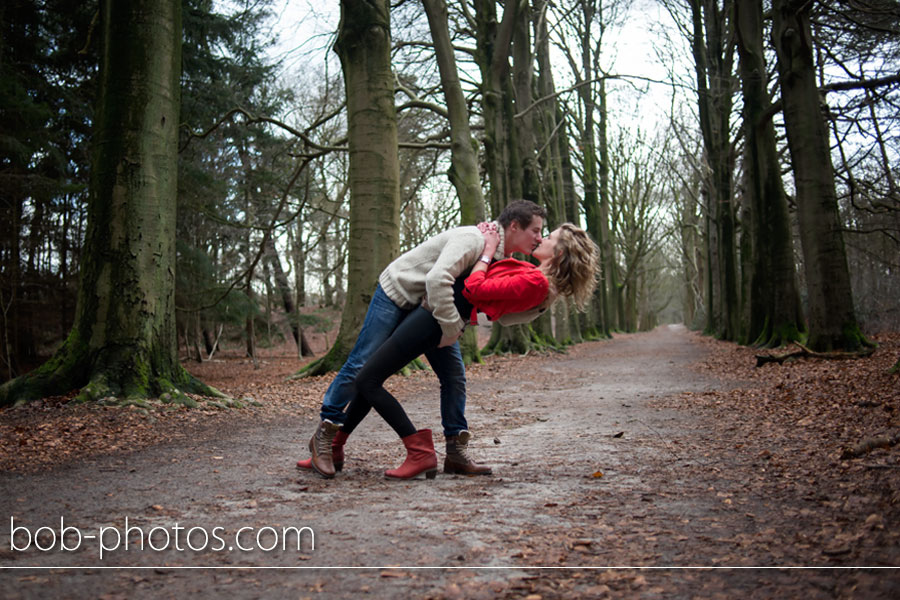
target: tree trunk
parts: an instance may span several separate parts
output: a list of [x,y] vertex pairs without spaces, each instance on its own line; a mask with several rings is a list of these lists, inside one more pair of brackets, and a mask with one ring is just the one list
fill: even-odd
[[734,210],[732,199],[732,174],[733,160],[729,127],[732,102],[732,73],[733,51],[726,34],[728,30],[726,19],[730,12],[731,1],[726,0],[720,10],[717,0],[691,0],[692,20],[692,51],[698,88],[698,109],[706,159],[709,172],[706,183],[709,233],[708,238],[709,266],[710,270],[707,324],[707,331],[723,339],[736,340],[740,333],[740,309],[736,258]]
[[[447,174],[457,192],[460,204],[461,225],[471,225],[485,220],[485,202],[481,187],[476,142],[471,135],[467,105],[462,89],[449,33],[447,7],[444,0],[423,0],[430,28],[449,118],[451,145],[451,164]],[[477,340],[477,328],[468,328],[460,341],[461,350],[465,364],[482,361]]]
[[447,8],[445,0],[423,0],[430,27],[444,95],[448,110],[451,142],[451,165],[447,175],[459,195],[461,214],[461,224],[465,225],[477,223],[485,219],[485,202],[481,187],[476,142],[471,135],[467,105],[461,86],[454,53],[449,34]]
[[682,262],[684,266],[683,277],[684,294],[683,321],[688,327],[695,328],[699,326],[697,315],[699,304],[703,297],[702,266],[702,250],[700,246],[700,224],[697,199],[699,194],[698,178],[695,176],[681,183],[679,187],[673,189],[673,197],[681,198],[680,209],[681,216],[679,223],[682,254]]
[[[543,101],[536,111],[536,134],[541,146],[538,150],[537,157],[541,170],[541,204],[546,208],[551,230],[556,224],[568,221],[563,161],[561,150],[564,146],[560,142],[560,136],[565,136],[564,114],[558,121],[559,103],[555,98],[556,92],[553,71],[546,14],[548,6],[547,0],[536,0],[534,9],[537,16],[535,30],[537,69],[536,83],[537,95]],[[551,324],[552,336],[558,346],[571,344],[571,337],[568,302],[558,302],[553,305]]]
[[3,360],[6,379],[10,380],[20,374],[20,363],[23,352],[19,344],[20,333],[25,330],[24,315],[20,308],[19,295],[22,289],[21,274],[21,237],[22,199],[19,193],[14,193],[4,203],[5,218],[1,220],[0,231],[4,245],[2,255],[5,259],[0,266],[4,275],[0,289],[0,313],[3,319],[3,346],[0,350]]
[[483,104],[485,166],[487,171],[490,188],[489,202],[492,216],[496,217],[512,197],[510,189],[508,132],[504,124],[504,95],[509,88],[509,53],[518,2],[507,2],[501,23],[497,24],[495,0],[475,0],[476,40],[476,61],[480,69]]
[[816,351],[846,350],[851,352],[869,344],[859,329],[854,310],[849,273],[837,204],[829,142],[821,105],[822,100],[816,84],[808,3],[785,0],[775,0],[773,7],[773,23],[772,38],[776,51],[787,136],[795,178],[800,234],[804,258],[809,305],[809,347]]
[[561,164],[562,195],[565,208],[565,220],[574,223],[579,222],[579,208],[578,195],[576,191],[574,168],[570,148],[569,121],[565,113],[560,106],[557,110],[557,122],[561,123],[559,135],[557,137],[559,147],[558,148]]
[[211,331],[207,328],[203,326],[201,333],[203,340],[205,350],[208,358],[213,354],[215,344],[212,335]]
[[62,229],[60,233],[60,267],[59,271],[60,287],[62,291],[59,307],[60,319],[60,334],[64,334],[71,326],[69,283],[69,242],[71,215],[71,208],[68,195],[63,202]]
[[340,330],[334,344],[326,355],[303,370],[303,374],[316,375],[340,368],[356,340],[380,273],[399,251],[399,213],[400,201],[397,121],[394,100],[394,82],[391,67],[391,42],[389,4],[387,0],[341,0],[341,19],[335,49],[340,58],[345,82],[348,123],[350,206],[350,218],[347,297],[342,314]]
[[[254,276],[254,270],[252,266],[247,274],[245,289],[245,294],[247,298],[249,306],[249,310],[245,320],[245,339],[246,345],[245,349],[247,357],[251,358],[255,369],[259,369],[259,365],[256,347],[256,338],[255,321],[258,309],[252,284]],[[249,249],[249,229],[248,234],[247,246]]]
[[[509,59],[512,39],[518,23],[519,2],[506,3],[501,23],[497,24],[495,3],[491,0],[477,0],[475,4],[477,31],[477,60],[482,77],[482,93],[483,99],[485,159],[490,185],[490,202],[493,216],[497,216],[508,201],[522,195],[522,170],[519,150],[513,124],[513,89],[509,71]],[[504,352],[525,353],[530,347],[530,334],[523,326],[505,327],[495,323],[491,338],[486,347],[486,352]]]
[[[246,319],[245,323],[246,345],[246,355],[251,359],[255,369],[260,369],[256,347],[255,313],[251,312]],[[252,291],[248,289],[248,293],[251,303],[253,302],[253,295]]]
[[[504,133],[502,137],[506,140],[508,161],[506,170],[510,179],[508,200],[521,197],[537,203],[540,196],[535,152],[534,111],[526,111],[532,105],[533,57],[531,42],[531,8],[528,2],[520,2],[513,18],[511,51],[513,67],[512,78],[504,78],[502,88],[505,92],[503,96],[503,116],[501,123]],[[544,345],[537,322],[510,327],[495,324],[493,328],[501,330],[485,348],[490,352],[503,352],[526,353]],[[517,120],[513,113],[523,113]]]
[[[557,119],[560,124],[560,130],[558,136],[558,146],[557,151],[559,155],[561,164],[560,178],[562,183],[561,194],[565,212],[565,221],[576,223],[579,218],[578,202],[575,188],[573,168],[569,148],[568,122],[566,116],[560,108],[557,108]],[[565,324],[568,328],[568,333],[564,339],[568,342],[574,344],[582,342],[585,329],[585,314],[579,314],[576,310],[567,310],[568,319]]]
[[[292,257],[294,265],[295,281],[295,286],[296,299],[295,303],[298,319],[300,314],[300,308],[304,306],[306,302],[305,283],[305,273],[306,267],[305,260],[306,254],[304,250],[302,241],[298,238],[302,233],[302,225],[298,224],[296,236],[288,234],[291,241]],[[298,325],[300,336],[300,341],[298,351],[298,356],[302,357],[316,355],[312,349],[304,330],[298,321]]]
[[530,109],[533,102],[534,56],[531,37],[532,21],[532,10],[529,2],[522,2],[517,13],[515,26],[513,32],[513,98],[515,110],[518,116],[510,119],[508,126],[514,134],[511,138],[517,146],[513,150],[517,158],[516,162],[519,166],[513,175],[521,180],[521,193],[515,196],[538,203],[540,199],[540,180],[536,154],[537,144],[535,133],[535,120],[537,112]]
[[[555,224],[567,221],[565,202],[562,159],[560,152],[559,136],[563,130],[563,123],[557,120],[559,104],[554,97],[556,93],[546,15],[547,7],[547,0],[535,0],[535,11],[538,15],[535,28],[537,73],[535,79],[535,88],[542,103],[536,110],[535,124],[536,135],[540,143],[537,156],[540,167],[540,203],[547,211],[550,228]],[[554,100],[545,100],[553,96]]]
[[295,309],[293,294],[289,284],[287,276],[282,267],[274,241],[271,237],[266,240],[266,258],[271,267],[276,286],[281,297],[282,304],[290,324],[292,334],[301,357],[311,355],[308,344],[304,352],[301,328],[299,322],[299,311]]
[[306,305],[306,294],[305,289],[306,277],[306,253],[303,246],[303,242],[301,238],[303,229],[301,220],[298,220],[296,234],[291,236],[291,243],[294,272],[294,285],[296,296],[296,304],[298,308]]
[[[199,315],[193,315],[194,329],[194,334],[193,338],[194,342],[193,346],[194,352],[194,361],[198,363],[203,363],[203,356],[201,350],[202,331],[201,328]],[[187,333],[188,323],[185,323],[185,330]],[[188,351],[192,348],[188,347]]]
[[[603,223],[604,215],[600,200],[596,120],[597,106],[596,87],[591,81],[596,78],[604,25],[599,11],[603,8],[595,3],[581,3],[577,26],[579,33],[577,58],[570,53],[569,60],[578,88],[578,95],[583,116],[579,134],[582,157],[583,202],[587,231],[600,247],[600,280],[595,292],[592,307],[585,320],[588,328],[587,337],[609,337],[611,328],[608,296],[613,290],[609,284],[607,252],[609,248],[604,237],[604,231],[608,231],[608,224]],[[593,36],[597,27],[601,30],[601,39],[594,43]]]
[[609,163],[610,159],[607,132],[607,103],[606,80],[600,80],[597,93],[599,113],[599,121],[597,129],[597,149],[599,162],[597,166],[597,173],[599,189],[599,235],[598,240],[602,245],[601,253],[603,284],[600,288],[605,308],[604,328],[603,335],[609,337],[611,328],[623,328],[623,319],[620,308],[616,300],[619,283],[618,263],[612,238],[614,232],[610,231],[610,206],[612,199],[609,182]]
[[750,210],[750,236],[752,261],[749,280],[749,320],[746,339],[758,345],[772,347],[800,340],[805,328],[796,281],[790,219],[781,177],[772,119],[761,120],[769,108],[763,39],[762,6],[755,0],[737,0],[735,6],[735,26],[740,56],[740,69],[744,103],[744,125],[746,156],[746,175],[745,200]]
[[136,0],[129,2],[104,1],[101,5],[101,29],[103,42],[98,105],[95,123],[87,232],[82,260],[75,325],[63,345],[53,358],[31,374],[9,382],[0,389],[0,405],[30,400],[81,388],[80,399],[100,399],[110,397],[141,398],[170,393],[191,404],[180,392],[199,391],[221,395],[192,378],[178,363],[174,297],[176,191],[181,31],[181,3],[176,0]]

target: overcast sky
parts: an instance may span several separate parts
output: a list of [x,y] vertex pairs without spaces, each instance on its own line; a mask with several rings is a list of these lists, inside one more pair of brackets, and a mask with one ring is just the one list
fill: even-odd
[[[325,60],[329,60],[329,69],[333,73],[340,69],[339,61],[330,47],[339,24],[340,4],[337,0],[276,0],[273,9],[277,15],[273,30],[278,34],[279,42],[273,52],[273,56],[284,61],[285,76],[288,82],[296,81],[297,73],[320,68]],[[631,0],[627,19],[621,28],[611,32],[604,46],[607,57],[603,65],[610,73],[636,75],[661,80],[666,78],[665,68],[659,64],[653,48],[654,30],[670,19],[654,0]],[[623,119],[637,113],[644,124],[663,118],[668,107],[671,90],[668,86],[635,81],[636,85],[650,90],[649,96],[640,100],[640,109],[636,109],[636,93],[622,83],[610,83],[612,110],[624,110]],[[562,71],[557,78],[557,85],[562,87],[567,78]]]

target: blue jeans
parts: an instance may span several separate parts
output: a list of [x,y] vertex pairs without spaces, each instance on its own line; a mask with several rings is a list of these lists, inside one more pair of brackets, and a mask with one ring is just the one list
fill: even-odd
[[[358,338],[346,361],[325,393],[320,413],[322,418],[335,423],[343,423],[345,419],[345,409],[355,395],[354,379],[361,368],[411,311],[400,308],[388,297],[379,284],[374,293]],[[442,423],[445,436],[457,435],[460,431],[468,429],[465,417],[466,388],[465,369],[458,343],[451,346],[429,350],[425,355],[440,382],[440,403]]]

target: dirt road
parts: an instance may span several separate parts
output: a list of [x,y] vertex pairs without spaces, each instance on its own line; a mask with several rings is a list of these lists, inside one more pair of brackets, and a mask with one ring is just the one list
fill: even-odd
[[[36,475],[0,474],[0,581],[3,598],[141,598],[214,594],[235,598],[286,597],[535,598],[602,597],[680,598],[689,597],[898,597],[898,571],[812,569],[609,570],[604,567],[830,567],[898,565],[897,548],[880,548],[877,536],[848,538],[839,525],[831,545],[809,534],[835,522],[841,507],[793,488],[788,470],[779,469],[738,429],[724,436],[719,414],[689,411],[668,400],[678,395],[738,384],[707,379],[691,367],[705,352],[682,327],[662,327],[652,332],[577,346],[568,353],[535,359],[530,377],[506,377],[500,361],[490,376],[470,380],[469,419],[473,432],[472,455],[495,468],[493,477],[469,478],[439,474],[435,481],[388,482],[381,473],[402,461],[402,448],[386,425],[373,414],[349,441],[346,470],[331,482],[293,469],[316,417],[310,413],[262,427],[235,425],[183,443],[161,445],[125,456],[103,458]],[[414,397],[401,399],[419,427],[437,425],[437,384],[431,377]],[[860,529],[871,512],[864,506],[845,526],[847,532]],[[440,456],[443,437],[435,432]]]

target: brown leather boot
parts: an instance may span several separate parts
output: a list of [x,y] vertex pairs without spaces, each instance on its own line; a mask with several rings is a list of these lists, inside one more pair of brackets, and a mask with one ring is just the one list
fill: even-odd
[[461,430],[458,435],[446,437],[446,454],[444,464],[444,472],[448,474],[481,475],[491,475],[492,471],[490,467],[480,465],[469,458],[467,452],[468,442],[471,436],[470,432],[466,430]]
[[403,464],[398,468],[385,471],[385,476],[390,478],[409,479],[414,478],[424,473],[427,479],[433,479],[437,472],[437,459],[433,444],[432,433],[430,429],[424,429],[401,439],[407,451],[407,456]]
[[325,478],[333,478],[335,474],[335,467],[333,462],[332,443],[340,428],[340,424],[336,424],[326,420],[321,421],[309,443],[309,448],[312,455],[312,465],[313,469]]
[[[332,460],[335,471],[341,472],[344,462],[344,448],[348,435],[343,430],[339,430],[335,436],[331,446],[332,450]],[[296,465],[298,469],[309,470],[313,470],[312,458],[302,459],[297,461]]]

